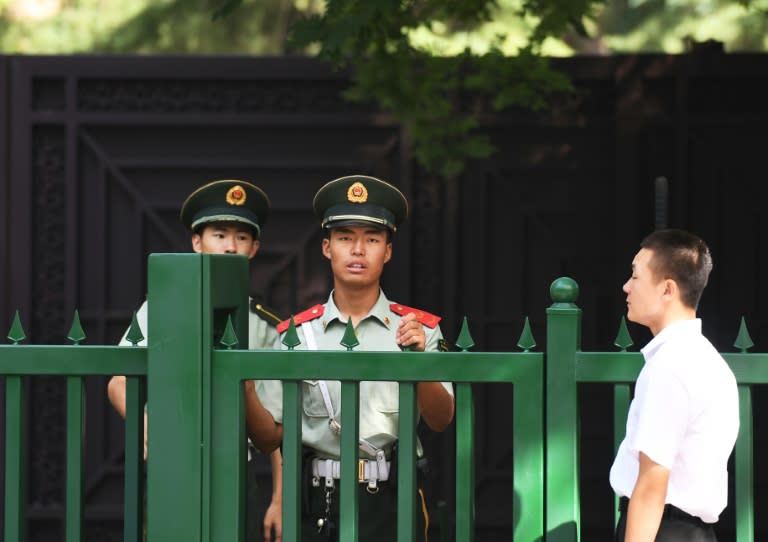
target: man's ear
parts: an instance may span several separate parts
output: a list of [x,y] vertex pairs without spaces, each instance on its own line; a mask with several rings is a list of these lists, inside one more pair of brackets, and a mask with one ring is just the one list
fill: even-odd
[[248,258],[249,260],[253,258],[256,254],[258,251],[260,247],[260,241],[259,239],[255,239],[252,241],[252,245],[249,251]]
[[393,246],[391,242],[388,242],[386,246],[386,250],[385,254],[384,263],[386,263],[390,261],[393,253]]
[[664,279],[664,288],[663,295],[671,299],[677,297],[679,292],[679,288],[676,282],[672,279]]
[[322,239],[322,245],[321,247],[322,253],[326,258],[330,260],[331,259],[330,250],[330,239],[326,237]]
[[201,234],[193,233],[191,239],[193,251],[197,253],[202,253],[202,238]]

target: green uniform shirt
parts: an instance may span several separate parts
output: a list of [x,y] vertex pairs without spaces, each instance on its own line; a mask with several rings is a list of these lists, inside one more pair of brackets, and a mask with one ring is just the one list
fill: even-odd
[[[274,326],[269,323],[251,310],[249,310],[249,336],[248,349],[280,349],[280,338]],[[136,317],[138,323],[145,338],[137,344],[141,346],[146,346],[148,337],[147,317],[148,305],[146,300],[137,312]],[[128,346],[132,344],[126,338],[128,331],[127,329],[119,344],[121,346]],[[249,307],[251,301],[249,297]]]
[[[399,387],[397,382],[373,382],[365,381],[360,383],[360,415],[359,436],[377,447],[388,449],[397,440],[399,411]],[[329,417],[317,380],[303,380],[302,385],[302,435],[304,444],[314,449],[320,457],[338,459],[340,455],[340,437],[331,432],[328,423]],[[359,344],[355,351],[400,351],[395,341],[396,334],[401,317],[390,310],[390,302],[381,291],[379,298],[367,316],[361,320],[355,330]],[[311,326],[318,350],[344,350],[340,344],[346,328],[346,320],[339,312],[331,293],[321,316],[296,327],[302,344],[296,349],[307,349],[304,331],[305,326]],[[282,423],[283,409],[282,383],[278,381],[258,381],[256,390],[264,407],[271,413],[276,422]],[[326,381],[336,420],[343,425],[340,415],[340,398],[341,386],[339,381]],[[432,328],[424,326],[426,337],[426,351],[437,351],[442,335],[439,325]],[[452,383],[443,382],[445,389],[453,396]]]

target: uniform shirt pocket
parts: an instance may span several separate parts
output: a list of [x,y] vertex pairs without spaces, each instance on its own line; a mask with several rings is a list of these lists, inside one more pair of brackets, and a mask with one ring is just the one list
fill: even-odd
[[399,412],[399,386],[397,382],[388,382],[362,382],[360,393],[362,402],[367,402],[371,408],[383,413],[393,414]]
[[[302,380],[302,405],[304,413],[310,417],[324,417],[328,419],[329,415],[319,384],[320,380]],[[338,416],[340,403],[340,382],[336,381],[325,381],[331,401],[334,416]]]

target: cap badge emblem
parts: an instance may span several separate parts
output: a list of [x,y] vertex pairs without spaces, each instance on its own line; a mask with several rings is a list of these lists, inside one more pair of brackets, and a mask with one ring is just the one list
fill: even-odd
[[347,198],[349,202],[356,203],[365,203],[368,198],[368,192],[364,185],[359,182],[354,182],[349,188],[347,192]]
[[236,206],[240,206],[245,204],[246,200],[246,192],[240,185],[236,185],[229,189],[226,195],[226,200],[228,204]]

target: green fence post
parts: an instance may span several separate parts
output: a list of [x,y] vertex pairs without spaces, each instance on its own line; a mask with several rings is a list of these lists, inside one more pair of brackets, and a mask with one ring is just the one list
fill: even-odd
[[[242,515],[242,489],[228,487],[214,496],[215,479],[243,484],[242,451],[244,446],[242,393],[238,393],[233,382],[231,393],[232,401],[225,404],[226,392],[216,397],[224,414],[233,414],[229,424],[222,423],[223,415],[218,417],[223,432],[216,450],[212,450],[213,439],[211,402],[216,391],[213,386],[211,362],[215,328],[223,332],[227,316],[233,315],[239,337],[247,337],[247,259],[229,255],[154,254],[149,257],[148,372],[147,516],[148,542],[183,540],[187,542],[204,542],[212,539],[212,498],[217,495],[216,510],[230,508],[231,529],[237,529]],[[216,455],[227,460],[216,462],[221,472],[212,472],[211,458]],[[238,537],[227,536],[216,540],[232,540]],[[234,494],[239,504],[227,499]]]
[[[456,539],[467,542],[472,542],[474,538],[475,506],[475,491],[474,406],[472,382],[456,382],[455,387],[456,463]],[[461,352],[467,352],[474,347],[474,342],[469,331],[468,322],[465,316],[456,344]]]
[[203,316],[202,311],[202,256],[195,254],[151,254],[149,258],[148,326],[147,409],[148,414],[147,465],[147,533],[149,542],[161,542],[169,540],[201,541],[202,413]]
[[5,425],[6,429],[5,472],[5,507],[4,540],[23,542],[26,538],[26,490],[25,479],[27,450],[26,441],[26,397],[23,376],[5,376]]
[[[236,379],[211,363],[212,348],[222,346],[236,346],[243,349],[248,347],[248,263],[244,257],[220,256],[203,256],[203,325],[202,410],[202,537],[202,541],[239,541],[245,539],[245,457],[246,445],[243,382]],[[233,337],[223,338],[228,320],[232,323],[237,343],[230,342]]]
[[562,277],[555,280],[549,289],[553,303],[547,310],[546,388],[546,520],[547,542],[573,542],[579,540],[579,512],[577,434],[577,390],[575,374],[575,356],[580,347],[580,333],[581,311],[575,304],[579,291],[578,286],[574,280],[567,277]]
[[[84,444],[84,378],[80,376],[68,376],[67,381],[66,438],[66,493],[65,538],[67,542],[79,542],[83,540],[83,534],[84,474],[83,454]],[[79,345],[86,337],[81,326],[78,311],[75,310],[73,321],[67,338],[75,345]],[[73,351],[73,357],[77,356]]]
[[751,389],[749,385],[739,385],[740,421],[739,433],[735,448],[735,484],[736,542],[754,542],[754,491],[753,487],[754,475],[753,438],[752,413],[753,415]]

